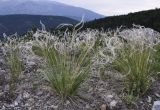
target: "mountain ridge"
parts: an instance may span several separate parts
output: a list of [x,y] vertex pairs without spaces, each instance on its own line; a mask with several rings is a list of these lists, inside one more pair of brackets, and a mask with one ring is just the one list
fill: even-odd
[[18,0],[14,1],[10,0],[8,0],[6,1],[1,2],[0,9],[0,15],[20,14],[38,15],[46,15],[59,16],[63,16],[70,17],[74,16],[76,17],[72,19],[79,18],[75,20],[80,20],[80,17],[81,19],[84,14],[85,16],[85,20],[87,21],[96,19],[104,17],[104,16],[90,10],[79,7],[73,6],[66,4],[49,0],[45,1],[39,0],[41,1],[33,0],[26,0],[22,1]]
[[34,27],[37,28],[41,28],[40,21],[42,21],[42,22],[46,27],[47,28],[54,28],[63,23],[75,24],[79,22],[73,19],[61,16],[50,16],[34,15],[28,15],[24,14],[22,15],[16,14],[18,15],[0,15],[0,35],[1,37],[3,33],[9,34],[13,34],[17,32],[18,34],[22,34],[26,32],[32,28]]

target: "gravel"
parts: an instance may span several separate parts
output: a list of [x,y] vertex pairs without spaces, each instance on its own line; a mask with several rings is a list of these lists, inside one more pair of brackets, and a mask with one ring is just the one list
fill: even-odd
[[[151,110],[154,102],[155,105],[155,101],[156,101],[160,100],[160,81],[158,81],[154,82],[150,89],[145,96],[141,98],[132,106],[127,105],[123,99],[123,90],[122,77],[124,77],[120,75],[115,71],[106,71],[103,77],[103,78],[96,72],[91,72],[90,76],[88,78],[79,90],[78,95],[64,101],[62,101],[60,97],[50,88],[40,72],[40,64],[43,64],[43,60],[40,58],[36,56],[32,55],[32,56],[27,55],[22,59],[25,59],[23,63],[25,64],[25,67],[19,80],[17,84],[17,88],[16,89],[13,93],[12,95],[8,95],[8,82],[7,84],[8,76],[7,67],[5,63],[3,55],[0,49],[0,89],[0,110],[100,110],[98,109],[105,110],[128,110],[131,108],[135,110]],[[31,58],[28,61],[27,58]]]

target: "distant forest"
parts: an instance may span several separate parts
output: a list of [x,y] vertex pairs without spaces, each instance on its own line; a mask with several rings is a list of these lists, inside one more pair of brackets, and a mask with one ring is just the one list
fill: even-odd
[[145,26],[146,27],[151,28],[155,30],[160,32],[160,9],[152,9],[154,10],[140,11],[142,12],[129,13],[128,15],[124,15],[114,16],[98,19],[96,19],[92,21],[88,22],[85,24],[84,29],[88,28],[99,29],[103,28],[104,29],[114,29],[121,26],[126,26],[124,27],[128,28],[132,27],[133,24]]

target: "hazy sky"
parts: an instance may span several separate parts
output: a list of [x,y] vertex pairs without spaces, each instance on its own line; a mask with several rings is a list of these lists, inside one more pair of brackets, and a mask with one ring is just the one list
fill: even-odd
[[[134,12],[144,10],[151,9],[160,8],[160,0],[52,0],[50,1],[55,1],[71,5],[81,7],[88,9],[89,9],[96,12],[101,14],[104,15],[108,16],[113,15],[125,14],[130,12]],[[37,1],[47,1],[45,0],[34,0]],[[1,1],[7,1],[5,0],[0,0]],[[17,0],[20,1],[25,1],[23,0]]]
[[107,16],[111,15],[126,14],[126,13],[138,11],[143,10],[158,8],[160,8],[160,0],[53,0],[55,1],[64,3],[72,5],[81,7],[89,9],[104,15],[108,15]]

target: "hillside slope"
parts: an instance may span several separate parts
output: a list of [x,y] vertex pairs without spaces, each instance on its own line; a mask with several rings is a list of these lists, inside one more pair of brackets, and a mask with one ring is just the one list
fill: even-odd
[[109,28],[112,29],[122,26],[126,26],[128,28],[132,27],[132,24],[135,24],[144,26],[150,28],[154,28],[152,29],[159,31],[160,33],[160,9],[153,9],[155,10],[140,11],[142,12],[131,13],[127,15],[113,16],[100,19],[99,19],[92,21],[86,23],[85,28],[95,28],[93,29],[98,28],[98,29],[102,28],[107,29]]
[[64,16],[69,17],[73,19],[76,18],[78,20],[80,20],[84,14],[85,16],[85,20],[92,20],[96,18],[100,18],[105,17],[101,15],[92,11],[82,8],[69,5],[53,1],[49,0],[16,0],[4,0],[0,1],[0,15],[18,14],[22,14],[37,15],[47,15],[60,16]]
[[25,33],[26,32],[33,27],[37,27],[39,28],[41,27],[40,22],[41,21],[42,21],[43,25],[44,23],[47,28],[54,28],[60,24],[63,23],[69,23],[74,24],[78,22],[79,21],[74,20],[70,18],[59,16],[49,16],[33,15],[7,15],[3,16],[0,16],[0,35],[2,35],[4,33],[8,34],[12,34],[16,32],[19,34]]

